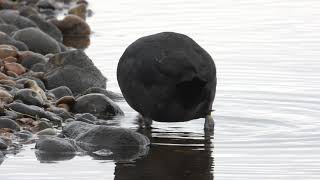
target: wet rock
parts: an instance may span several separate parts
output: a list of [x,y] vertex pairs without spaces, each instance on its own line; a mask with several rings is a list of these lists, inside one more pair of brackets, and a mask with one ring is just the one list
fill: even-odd
[[[0,152],[2,150],[6,150],[8,147],[7,143],[3,140],[2,139],[1,137],[0,140]],[[0,158],[1,158],[1,157],[0,156]]]
[[47,128],[47,129],[42,130],[37,133],[38,136],[55,136],[57,134],[55,129],[51,128]]
[[110,99],[104,95],[102,94],[95,93],[91,94],[88,94],[80,97],[76,99],[76,102],[72,110],[76,113],[90,113],[98,117],[103,119],[105,118],[109,118],[110,116],[123,115],[123,113],[119,106],[117,105]]
[[5,90],[1,89],[0,90],[0,101],[1,103],[5,103],[5,104],[9,103],[13,101],[13,96]]
[[8,35],[9,35],[14,32],[18,30],[19,30],[16,26],[7,24],[0,24],[0,31],[6,33]]
[[54,96],[58,99],[59,99],[65,96],[73,96],[73,94],[71,90],[67,87],[65,86],[61,86],[50,90],[49,92],[53,94],[54,94]]
[[46,129],[51,128],[52,128],[52,124],[50,124],[48,119],[44,118],[40,118],[42,119],[38,122],[37,121],[34,127],[32,127],[32,131],[35,132],[39,132]]
[[61,31],[54,25],[53,24],[48,22],[43,18],[38,15],[32,15],[28,17],[28,18],[35,22],[41,30],[49,35],[58,42],[62,42],[63,39]]
[[35,77],[32,77],[28,76],[26,77],[21,77],[20,79],[16,80],[17,85],[18,84],[21,84],[26,85],[27,82],[31,81],[35,81],[35,82],[37,85],[38,86],[43,90],[45,90],[45,86],[43,82],[39,79]]
[[19,60],[23,66],[29,69],[31,69],[35,64],[40,63],[45,64],[47,62],[45,56],[44,56],[41,54],[35,53],[31,51],[24,51],[19,54]]
[[68,141],[64,139],[55,137],[48,137],[44,138],[40,138],[36,143],[36,144],[35,148],[41,151],[43,151],[49,153],[75,153],[76,151],[75,147]]
[[67,15],[64,19],[60,21],[56,19],[53,19],[49,21],[54,24],[59,28],[63,35],[64,36],[89,36],[91,32],[89,25],[82,19],[80,17],[73,15]]
[[63,44],[69,47],[72,47],[78,49],[86,49],[90,44],[90,36],[73,36],[65,35],[63,38]]
[[21,16],[28,17],[32,15],[37,15],[39,14],[35,8],[31,6],[23,6],[19,8],[19,13]]
[[56,107],[52,106],[47,109],[47,110],[51,112],[52,112],[57,115],[63,119],[73,118],[72,117],[72,115],[64,108]]
[[103,88],[96,87],[92,87],[88,89],[82,93],[84,95],[92,93],[98,93],[103,94],[112,100],[115,101],[123,100],[124,99],[122,95],[120,93],[116,93],[111,91],[109,91]]
[[121,149],[125,150],[125,149],[129,147],[132,148],[138,148],[146,146],[150,144],[150,143],[149,139],[145,136],[129,129],[121,128],[116,128],[105,126],[95,126],[86,132],[81,134],[75,139],[78,145],[85,150],[92,151],[94,151],[102,149],[109,149],[112,151],[118,151]]
[[20,89],[22,90],[18,90],[14,98],[14,99],[19,100],[20,100],[24,103],[29,105],[33,105],[42,107],[45,103],[41,97],[34,91],[30,89]]
[[36,28],[26,28],[15,32],[12,37],[17,40],[24,42],[29,48],[31,51],[45,55],[51,53],[58,53],[60,52],[60,48],[58,42],[47,34]]
[[0,150],[0,165],[3,163],[5,155],[4,157],[4,155]]
[[14,121],[10,119],[6,118],[0,117],[0,128],[6,128],[11,129],[15,131],[19,131],[20,130],[20,126]]
[[19,29],[21,29],[31,27],[37,27],[37,25],[31,20],[25,17],[19,15],[17,11],[7,10],[1,10],[0,13],[0,18],[1,18],[8,24],[14,25],[15,26]]
[[61,53],[57,54],[52,57],[47,64],[45,73],[46,87],[49,89],[51,89],[62,86],[66,86],[71,89],[72,93],[78,94],[93,86],[105,88],[106,86],[106,79],[99,70],[95,67],[93,63],[86,55],[82,50],[74,50]]
[[25,142],[31,140],[33,138],[33,134],[29,131],[25,130],[22,130],[22,131],[14,133],[14,134],[19,142]]
[[83,118],[93,122],[97,121],[97,117],[89,113],[84,113],[82,114],[77,114],[76,113],[75,118]]
[[16,63],[12,62],[14,63],[5,63],[4,66],[5,71],[9,71],[13,72],[18,75],[21,75],[25,73],[26,71],[26,69],[20,64]]
[[0,58],[3,59],[11,56],[12,57],[17,57],[18,53],[16,48],[14,46],[8,45],[0,45]]
[[97,125],[89,124],[84,122],[78,121],[74,121],[69,123],[68,123],[63,129],[62,133],[67,137],[74,139],[79,136],[79,135],[88,131]]
[[71,8],[72,9],[69,9],[68,13],[72,15],[75,15],[83,19],[86,19],[87,7],[87,5],[82,3],[77,5],[76,6]]
[[39,9],[50,9],[55,10],[56,8],[54,2],[55,1],[49,0],[39,0],[36,5]]
[[43,109],[37,106],[31,105],[26,105],[18,102],[14,102],[10,104],[9,103],[8,107],[17,112],[28,115],[35,117],[46,118],[50,120],[51,121],[59,123],[63,120],[58,116],[55,114],[51,112],[46,111]]
[[28,48],[27,45],[20,41],[18,41],[14,39],[8,35],[2,32],[0,32],[0,44],[4,44],[11,45],[15,47],[19,50],[21,51],[25,51],[29,49]]

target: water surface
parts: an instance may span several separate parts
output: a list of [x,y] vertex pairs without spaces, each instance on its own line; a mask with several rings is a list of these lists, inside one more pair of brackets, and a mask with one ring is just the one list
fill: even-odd
[[165,31],[174,31],[189,35],[211,54],[215,61],[218,73],[218,84],[214,110],[215,128],[214,135],[204,134],[203,129],[204,120],[200,119],[182,123],[154,123],[151,131],[139,129],[136,120],[136,113],[124,102],[119,103],[127,116],[115,120],[115,125],[134,129],[147,135],[153,141],[148,155],[132,162],[115,162],[111,159],[98,159],[88,156],[77,156],[71,160],[54,163],[41,163],[35,158],[33,144],[24,147],[23,151],[15,155],[8,155],[0,167],[0,179],[94,179],[98,180],[107,179],[133,179],[206,180],[217,179],[221,180],[292,179],[320,179],[320,173],[320,109],[319,105],[320,101],[320,60],[320,2],[316,0],[213,0],[167,0],[157,1],[139,0],[123,0],[112,2],[100,0],[92,0],[90,5],[95,14],[88,21],[94,32],[91,38],[91,45],[86,51],[89,56],[109,80],[107,85],[109,90],[120,92],[116,79],[116,68],[118,60],[127,46],[139,37]]

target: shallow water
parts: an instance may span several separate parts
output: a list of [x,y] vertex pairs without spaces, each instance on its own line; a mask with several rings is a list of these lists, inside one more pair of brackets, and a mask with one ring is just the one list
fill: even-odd
[[[54,163],[40,163],[35,157],[33,144],[24,147],[23,151],[15,155],[8,155],[0,167],[0,180],[13,179],[122,179],[168,179],[172,180],[185,179],[207,180],[212,179],[230,180],[267,179],[320,179],[320,135],[319,128],[320,102],[320,63],[319,59],[320,55],[320,2],[316,0],[237,0],[204,0],[200,2],[195,0],[165,0],[152,2],[145,0],[136,1],[126,0],[111,2],[100,0],[92,0],[91,4],[94,14],[88,21],[94,32],[91,38],[91,45],[86,51],[89,56],[108,78],[108,89],[120,92],[116,79],[116,68],[118,60],[127,46],[139,37],[163,31],[173,31],[187,34],[195,40],[213,56],[218,70],[218,84],[214,110],[215,128],[214,137],[203,133],[203,119],[182,123],[154,123],[151,132],[139,130],[151,138],[152,144],[148,155],[132,162],[115,162],[111,160],[94,160],[89,156],[77,156],[71,160]],[[119,104],[127,115],[123,118],[114,119],[115,125],[137,129],[136,114],[124,101]]]

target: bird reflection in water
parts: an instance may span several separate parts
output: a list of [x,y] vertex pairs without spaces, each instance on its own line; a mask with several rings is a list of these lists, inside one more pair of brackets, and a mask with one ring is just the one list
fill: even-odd
[[166,137],[160,137],[156,135],[161,133],[156,131],[158,129],[146,129],[140,128],[138,131],[150,138],[152,143],[148,155],[136,160],[132,163],[116,162],[115,173],[115,180],[213,180],[214,159],[212,155],[213,149],[213,133],[207,131],[203,136],[195,137],[195,134],[179,132],[169,133],[171,132],[164,132]]

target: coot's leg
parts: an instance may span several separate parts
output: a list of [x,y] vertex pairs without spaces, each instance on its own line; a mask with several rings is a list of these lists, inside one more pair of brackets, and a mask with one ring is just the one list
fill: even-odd
[[205,118],[205,122],[204,127],[205,130],[211,130],[209,131],[214,130],[214,124],[215,126],[214,121],[212,117],[210,112]]
[[151,128],[152,122],[153,122],[151,118],[149,118],[145,117],[140,114],[138,116],[138,121],[140,128]]

